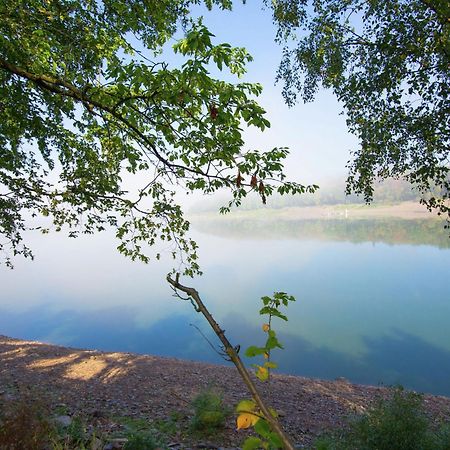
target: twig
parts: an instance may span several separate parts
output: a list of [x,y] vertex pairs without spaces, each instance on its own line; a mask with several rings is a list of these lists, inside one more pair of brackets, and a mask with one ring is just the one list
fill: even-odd
[[190,326],[191,326],[197,329],[197,330],[210,346],[213,350],[216,353],[223,358],[228,360],[230,359],[226,358],[226,353],[218,351],[214,345],[212,343],[200,329],[199,327],[194,324],[191,323]]

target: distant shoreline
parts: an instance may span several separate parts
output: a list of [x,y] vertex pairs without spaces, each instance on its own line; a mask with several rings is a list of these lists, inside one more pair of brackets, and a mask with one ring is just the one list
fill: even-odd
[[429,245],[446,249],[450,248],[449,231],[445,229],[446,221],[435,213],[431,213],[423,206],[413,201],[394,204],[362,205],[358,204],[344,204],[325,206],[299,207],[290,207],[278,209],[234,210],[224,216],[216,212],[206,212],[188,216],[193,229],[205,234],[236,239],[311,239],[325,241],[368,242],[381,242],[391,244]]
[[225,215],[220,215],[217,211],[197,212],[192,211],[187,216],[193,220],[207,220],[216,219],[221,216],[226,220],[259,219],[272,220],[283,220],[288,221],[318,219],[359,219],[396,218],[406,220],[442,220],[436,213],[428,211],[426,207],[416,202],[407,201],[398,203],[369,205],[363,204],[347,204],[325,205],[299,207],[269,208],[271,207],[249,210],[235,209]]

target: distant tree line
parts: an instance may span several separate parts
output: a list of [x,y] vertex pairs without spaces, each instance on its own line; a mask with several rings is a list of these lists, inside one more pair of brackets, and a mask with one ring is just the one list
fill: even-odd
[[[365,204],[364,197],[354,194],[346,195],[345,190],[345,181],[342,180],[325,183],[316,193],[289,197],[275,194],[268,202],[266,206],[272,208],[276,209],[288,207],[302,207],[326,205],[351,204]],[[408,181],[391,178],[378,183],[375,186],[372,204],[396,203],[407,201],[415,201],[419,202],[422,196]],[[220,202],[216,197],[209,200],[203,198],[201,204],[195,205],[192,209],[197,212],[217,210]],[[247,198],[242,203],[239,209],[248,210],[259,209],[265,206],[256,200],[258,199]]]

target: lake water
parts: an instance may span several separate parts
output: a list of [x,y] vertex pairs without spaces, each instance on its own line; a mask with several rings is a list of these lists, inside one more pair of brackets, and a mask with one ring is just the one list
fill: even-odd
[[[193,233],[201,249],[200,254],[204,277],[183,282],[196,288],[233,343],[242,346],[263,344],[262,320],[259,316],[260,297],[280,290],[296,296],[297,301],[289,306],[287,323],[274,321],[274,325],[285,348],[272,354],[281,372],[330,379],[344,377],[354,382],[372,384],[399,384],[421,391],[450,396],[450,239],[440,223],[429,221],[378,220],[374,222],[341,220],[273,222],[250,220],[198,222]],[[71,240],[57,234],[44,237],[31,235],[29,240],[37,255],[37,261],[16,260],[16,270],[0,269],[0,334],[78,347],[147,353],[213,362],[223,362],[197,328],[214,344],[218,342],[204,321],[188,303],[174,298],[164,278],[170,262],[145,265],[129,262],[115,252],[112,239],[108,235]]]

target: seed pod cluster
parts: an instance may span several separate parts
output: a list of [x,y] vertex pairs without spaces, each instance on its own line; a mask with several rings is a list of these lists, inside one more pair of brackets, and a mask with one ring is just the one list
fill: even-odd
[[239,170],[236,178],[236,184],[239,189],[242,185],[243,177],[242,178],[241,174]]
[[218,114],[218,110],[214,103],[213,102],[210,106],[209,111],[211,119],[214,120],[217,118]]

